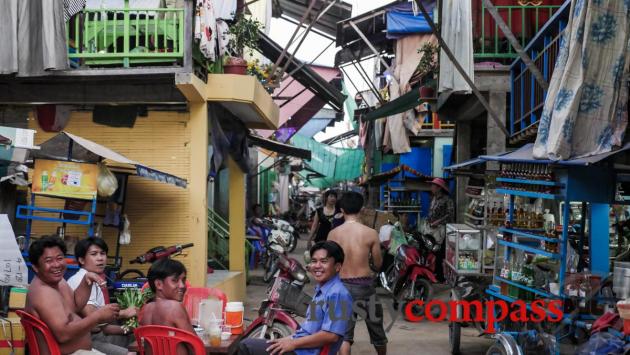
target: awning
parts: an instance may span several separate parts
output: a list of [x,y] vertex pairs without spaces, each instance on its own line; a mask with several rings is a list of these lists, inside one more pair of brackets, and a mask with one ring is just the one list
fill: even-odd
[[[106,147],[86,139],[67,132],[63,132],[41,144],[41,150],[33,152],[33,157],[50,159],[65,160],[70,156],[72,161],[87,162],[95,163],[104,160],[108,166],[126,168],[125,165],[135,170],[137,175],[153,180],[178,186],[184,188],[187,186],[187,180],[149,167],[138,162],[132,160]],[[117,164],[122,164],[122,167]]]
[[[335,1],[335,3],[313,26],[314,30],[322,32],[329,37],[335,38],[336,34],[336,25],[337,23],[350,17],[352,12],[352,5],[342,1]],[[290,18],[299,21],[308,8],[310,0],[273,0],[272,17]],[[312,13],[316,14],[323,10],[328,5],[328,1],[317,1],[313,8]]]
[[389,180],[397,175],[402,172],[406,173],[413,175],[410,177],[425,181],[431,180],[432,178],[404,164],[402,164],[388,171],[377,174],[371,176],[367,183],[380,183]]
[[[303,86],[312,92],[335,110],[339,112],[343,111],[343,106],[346,96],[338,89],[324,79],[313,70],[297,59],[293,57],[288,65],[287,72],[292,72],[299,67],[299,69],[291,76]],[[273,62],[277,61],[283,51],[283,48],[266,35],[263,31],[259,31],[259,47],[262,54]],[[285,56],[279,65],[284,65],[288,60]]]
[[480,158],[476,158],[468,160],[467,160],[463,162],[455,164],[445,167],[443,167],[443,170],[448,170],[448,171],[465,169],[476,165],[485,163],[486,161]]
[[[412,9],[413,3],[411,2],[403,2],[389,7],[387,11],[386,24],[387,30],[386,30],[388,38],[396,39],[406,35],[417,33],[432,33],[432,29],[425,19],[421,12],[415,15]],[[435,0],[423,0],[423,4],[425,8],[429,13],[431,19],[433,19],[436,2]]]
[[512,152],[499,154],[500,155],[483,155],[479,157],[481,160],[504,162],[525,163],[538,163],[571,166],[586,166],[594,164],[606,159],[616,154],[626,151],[630,148],[630,143],[626,143],[622,148],[613,151],[581,158],[566,160],[557,160],[559,161],[535,159],[533,157],[533,144],[530,143]]
[[362,121],[368,121],[401,113],[414,108],[425,102],[433,103],[438,100],[434,98],[420,98],[420,92],[417,88],[412,90],[401,96],[391,101],[368,113],[363,117]]
[[307,160],[311,160],[311,153],[309,150],[298,148],[292,145],[288,144],[280,143],[275,141],[250,134],[248,135],[248,139],[253,145],[285,155],[287,155]]

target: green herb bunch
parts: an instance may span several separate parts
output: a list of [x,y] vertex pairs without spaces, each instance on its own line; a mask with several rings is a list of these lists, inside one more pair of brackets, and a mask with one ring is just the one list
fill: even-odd
[[[153,293],[148,287],[144,292],[138,289],[133,288],[129,288],[124,290],[121,294],[117,296],[117,302],[119,305],[121,310],[130,308],[131,307],[135,307],[138,311],[149,299],[153,298]],[[122,326],[123,329],[126,333],[131,331],[139,326],[137,315],[126,320]]]

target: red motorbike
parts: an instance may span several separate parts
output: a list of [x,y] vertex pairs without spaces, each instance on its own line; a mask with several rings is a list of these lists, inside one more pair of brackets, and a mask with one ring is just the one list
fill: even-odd
[[[407,234],[407,244],[404,244],[397,248],[394,258],[387,258],[379,275],[379,279],[381,286],[391,293],[397,305],[402,306],[403,311],[409,302],[416,300],[422,300],[426,303],[431,299],[433,291],[432,283],[438,282],[435,275],[436,256],[436,252],[440,249],[440,245],[436,243],[434,238],[430,235],[425,235],[418,233]],[[413,315],[417,316],[423,315],[424,307],[414,303],[412,310]]]
[[267,293],[267,299],[262,301],[259,311],[259,315],[244,332],[244,337],[251,338],[277,339],[291,335],[300,327],[293,317],[298,316],[305,317],[307,309],[312,298],[302,291],[304,286],[309,280],[306,271],[298,261],[272,249],[275,254],[277,270],[274,282],[270,284]]

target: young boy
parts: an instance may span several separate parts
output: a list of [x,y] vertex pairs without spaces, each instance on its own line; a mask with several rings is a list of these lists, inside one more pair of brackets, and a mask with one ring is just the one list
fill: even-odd
[[305,321],[293,336],[270,341],[263,339],[246,339],[239,344],[239,354],[244,355],[273,354],[291,354],[304,355],[337,354],[340,348],[347,329],[347,325],[352,313],[352,298],[339,278],[338,274],[344,261],[344,252],[338,244],[332,241],[324,241],[316,244],[309,250],[311,258],[310,271],[318,285],[315,290],[315,294],[306,315]]
[[194,333],[191,321],[182,303],[183,297],[186,291],[186,268],[181,262],[166,258],[154,262],[147,273],[149,285],[155,296],[155,301],[147,304],[142,308],[139,320],[140,325],[161,325],[173,327],[188,331]]
[[104,355],[99,351],[92,349],[90,330],[99,324],[112,322],[117,319],[119,308],[117,304],[108,304],[82,318],[78,314],[87,304],[93,284],[101,285],[105,284],[99,276],[91,272],[86,272],[79,285],[74,292],[63,278],[66,268],[65,254],[66,248],[64,241],[56,236],[47,236],[33,242],[29,249],[29,259],[36,274],[29,287],[26,303],[26,311],[41,319],[49,328],[59,344],[62,354],[82,355],[95,354]]
[[[108,245],[100,238],[89,237],[85,239],[80,240],[75,247],[75,256],[81,267],[77,273],[68,279],[68,284],[74,291],[79,287],[84,276],[89,272],[91,272],[103,277],[107,259]],[[107,354],[116,355],[125,355],[128,353],[127,348],[133,341],[133,335],[124,331],[120,325],[110,324],[100,328],[92,329],[92,347]],[[87,304],[80,312],[81,316],[86,316],[109,303],[104,290],[96,284],[92,284],[91,291]],[[136,315],[136,308],[129,308],[119,312],[119,318],[124,319],[130,318]]]

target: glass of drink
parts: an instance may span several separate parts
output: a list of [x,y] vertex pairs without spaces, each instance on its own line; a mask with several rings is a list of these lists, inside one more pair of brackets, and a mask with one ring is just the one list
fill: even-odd
[[210,345],[214,347],[217,347],[221,345],[221,331],[222,333],[221,327],[217,326],[212,326],[209,331],[210,341]]

